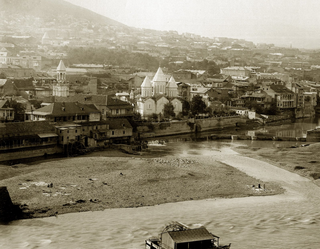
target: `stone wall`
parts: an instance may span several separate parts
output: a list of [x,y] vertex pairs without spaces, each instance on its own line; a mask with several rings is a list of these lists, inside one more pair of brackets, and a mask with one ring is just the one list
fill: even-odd
[[246,124],[246,119],[242,117],[236,116],[231,117],[222,117],[224,118],[219,117],[203,119],[197,119],[185,121],[171,122],[153,123],[154,128],[153,135],[157,136],[176,135],[196,132],[200,132],[231,127],[235,127],[237,126]]
[[308,130],[307,132],[306,141],[309,142],[320,142],[320,129],[315,129],[313,130]]
[[60,153],[62,153],[62,148],[55,145],[56,146],[50,147],[30,148],[24,148],[20,150],[16,150],[11,152],[9,150],[5,151],[0,151],[0,162],[3,161],[8,161],[13,160],[30,158],[35,157],[44,156],[45,154],[50,155]]

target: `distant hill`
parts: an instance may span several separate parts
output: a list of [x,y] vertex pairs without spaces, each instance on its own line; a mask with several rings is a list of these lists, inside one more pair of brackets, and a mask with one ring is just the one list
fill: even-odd
[[116,26],[127,27],[127,26],[121,23],[106,17],[84,8],[77,6],[65,1],[61,0],[0,0],[0,11],[4,10],[8,13],[12,13],[26,15],[31,15],[42,18],[47,19],[53,19],[58,15],[68,15],[78,19],[79,18],[83,18],[94,23],[99,23],[107,25],[112,25]]

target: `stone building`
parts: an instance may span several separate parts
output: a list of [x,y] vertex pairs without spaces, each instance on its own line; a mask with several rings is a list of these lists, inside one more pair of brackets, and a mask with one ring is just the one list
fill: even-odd
[[137,96],[137,110],[143,117],[150,115],[154,113],[159,114],[163,114],[164,105],[170,102],[173,103],[174,111],[176,115],[182,111],[182,102],[178,96],[178,87],[173,77],[168,78],[163,72],[159,66],[158,70],[151,81],[147,75],[141,85],[141,94]]

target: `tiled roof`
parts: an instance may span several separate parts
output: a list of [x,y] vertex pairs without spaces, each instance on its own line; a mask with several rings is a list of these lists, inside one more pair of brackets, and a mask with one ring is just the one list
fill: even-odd
[[0,132],[0,136],[4,135],[17,136],[28,135],[32,135],[44,133],[50,133],[55,132],[55,129],[53,125],[46,121],[39,121],[37,122],[19,122],[5,123],[4,126],[5,127],[1,127]]
[[45,115],[60,116],[75,115],[75,114],[79,115],[83,115],[93,113],[99,113],[100,111],[96,109],[95,105],[89,104],[85,104],[70,102],[56,102],[46,106],[45,106],[34,111],[33,110],[33,114],[38,115]]
[[6,106],[7,100],[0,100],[0,108],[5,108],[9,106],[7,104]]
[[19,89],[34,89],[33,82],[32,78],[28,78],[30,79],[13,79],[14,85]]
[[122,129],[123,127],[128,128],[132,128],[132,127],[128,120],[127,119],[123,119],[118,118],[114,119],[110,119],[105,122],[109,125],[109,129]]
[[277,93],[288,94],[293,94],[293,92],[289,89],[282,85],[270,85],[270,88]]
[[123,101],[113,96],[108,96],[107,99],[107,107],[112,109],[112,108],[116,107],[127,108],[132,108],[132,105],[129,103],[125,101]]
[[192,242],[196,241],[211,240],[215,238],[211,233],[209,233],[207,229],[203,227],[199,228],[193,229],[191,229],[180,231],[169,231],[168,233],[173,240],[174,242],[179,243]]
[[107,96],[105,95],[97,95],[79,94],[75,94],[77,95],[66,97],[58,97],[56,96],[53,101],[54,102],[78,102],[84,104],[91,104],[102,105],[106,105],[107,101]]

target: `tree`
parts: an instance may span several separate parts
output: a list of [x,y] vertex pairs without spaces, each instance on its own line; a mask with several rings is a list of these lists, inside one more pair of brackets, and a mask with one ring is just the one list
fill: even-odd
[[190,103],[187,101],[183,101],[182,106],[182,114],[183,116],[187,116],[190,110]]
[[29,100],[29,101],[35,109],[37,109],[41,108],[41,105],[42,101],[34,99],[33,100]]
[[26,109],[24,105],[23,104],[16,101],[17,100],[14,100],[10,101],[10,107],[13,108],[15,113],[18,114],[23,114],[25,113],[25,109]]
[[0,79],[6,79],[6,77],[5,73],[1,72],[0,75]]
[[163,114],[164,112],[164,117],[167,118],[175,117],[174,107],[171,102],[169,102],[165,104],[164,107]]
[[206,105],[204,101],[203,101],[201,96],[197,95],[195,96],[194,96],[191,102],[191,107],[190,109],[193,115],[199,114],[201,113],[205,113]]

